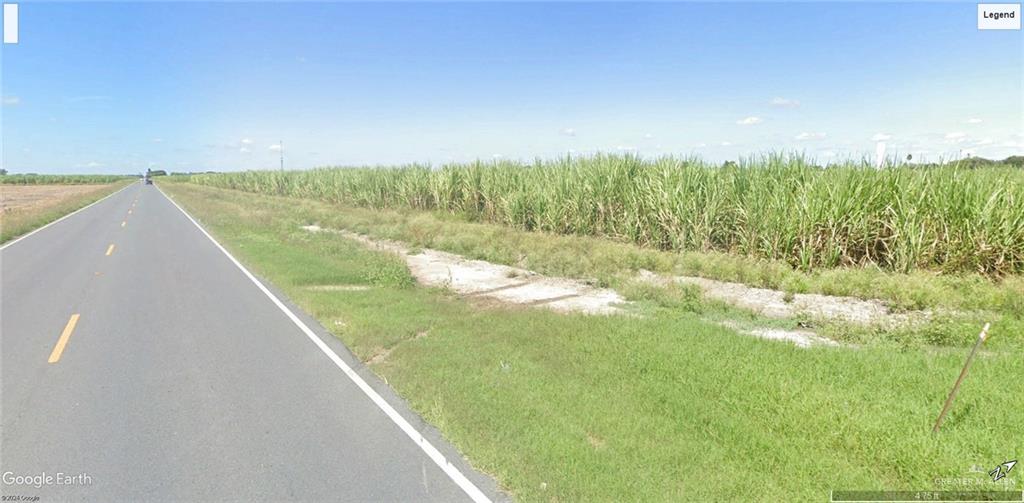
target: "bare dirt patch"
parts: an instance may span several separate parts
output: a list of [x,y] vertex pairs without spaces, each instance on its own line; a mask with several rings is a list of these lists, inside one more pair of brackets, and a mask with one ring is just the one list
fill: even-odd
[[382,362],[390,355],[391,349],[387,348],[381,348],[368,359],[364,362],[370,366],[378,364]]
[[33,210],[55,205],[68,198],[98,190],[110,186],[103,184],[59,185],[0,185],[0,212]]
[[424,330],[419,330],[411,339],[405,339],[394,344],[393,346],[385,348],[378,348],[371,357],[364,361],[365,363],[372,366],[373,365],[379,364],[386,360],[394,349],[404,342],[417,340],[427,336],[428,331]]
[[324,229],[314,225],[302,227],[309,232],[332,232],[360,242],[372,248],[392,252],[403,258],[416,280],[425,285],[446,287],[462,295],[476,297],[485,297],[513,304],[543,307],[562,312],[578,312],[588,314],[617,314],[626,302],[619,294],[610,289],[598,288],[577,280],[544,276],[529,270],[477,260],[469,260],[454,254],[428,249],[413,253],[401,243],[374,239],[344,230]]

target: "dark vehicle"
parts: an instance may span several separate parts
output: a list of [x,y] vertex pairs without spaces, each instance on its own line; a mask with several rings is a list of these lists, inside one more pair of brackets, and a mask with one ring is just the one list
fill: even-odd
[[153,182],[151,177],[147,175],[147,176],[144,177],[144,184],[148,185],[152,185]]

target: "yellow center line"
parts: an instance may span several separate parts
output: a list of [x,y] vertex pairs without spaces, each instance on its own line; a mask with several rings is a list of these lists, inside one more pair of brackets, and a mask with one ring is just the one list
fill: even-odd
[[48,363],[57,363],[60,359],[66,345],[76,325],[80,315],[76,313],[71,316],[60,337],[57,343],[49,356]]
[[109,256],[113,253],[115,246],[114,244],[110,244],[107,250],[105,255],[108,256]]

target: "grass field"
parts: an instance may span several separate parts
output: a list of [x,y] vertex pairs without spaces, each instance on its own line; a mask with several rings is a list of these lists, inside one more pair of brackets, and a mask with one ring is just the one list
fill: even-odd
[[[988,348],[975,365],[941,434],[929,430],[964,359],[963,348],[873,346],[799,349],[791,345],[742,336],[708,319],[715,307],[695,302],[649,304],[641,317],[594,317],[472,303],[444,291],[416,287],[402,261],[332,234],[303,232],[299,227],[332,215],[359,220],[367,215],[343,216],[359,210],[320,201],[264,196],[168,181],[159,184],[250,267],[276,285],[364,359],[390,351],[372,367],[481,469],[494,475],[517,500],[530,501],[826,500],[830,489],[935,489],[1020,488],[1020,473],[1014,473],[1000,485],[991,483],[975,468],[991,466],[1024,453],[1019,411],[1024,407],[1024,396],[1015,380],[1024,370],[1019,343]],[[618,242],[586,251],[575,241],[595,238],[537,234],[547,247],[563,242],[582,264],[626,262],[653,252]],[[384,227],[402,233],[401,213],[381,212]],[[498,239],[503,226],[455,221],[452,226],[472,225]],[[369,289],[324,291],[310,286],[359,285]],[[550,251],[542,261],[555,269],[560,263]],[[443,218],[421,214],[423,220],[445,226]],[[499,254],[515,248],[506,243],[495,247]]]
[[1024,272],[1024,170],[1008,165],[971,169],[956,165],[936,167],[895,166],[880,170],[861,164],[832,165],[825,169],[813,166],[799,156],[770,155],[722,167],[691,159],[664,158],[652,161],[630,156],[601,156],[537,162],[528,166],[509,162],[445,166],[435,171],[427,167],[331,169],[282,172],[267,171],[192,176],[193,183],[267,194],[288,195],[371,208],[404,208],[448,211],[472,220],[500,223],[520,229],[605,237],[663,250],[707,252],[716,251],[752,258],[781,260],[803,271],[854,265],[871,265],[889,271],[975,272],[994,277]]
[[[42,226],[95,201],[131,183],[129,179],[120,176],[117,181],[104,183],[95,182],[89,185],[59,186],[55,184],[30,185],[26,184],[0,185],[0,243],[6,242]],[[7,177],[0,177],[5,183]]]

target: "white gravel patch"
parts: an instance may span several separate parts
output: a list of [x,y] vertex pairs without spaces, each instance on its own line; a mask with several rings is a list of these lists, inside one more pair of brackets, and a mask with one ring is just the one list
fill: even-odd
[[[742,284],[720,281],[697,277],[682,276],[668,277],[658,275],[649,271],[641,271],[639,277],[643,281],[664,284],[669,282],[698,285],[706,297],[723,301],[767,317],[776,318],[791,318],[804,315],[814,318],[834,319],[867,325],[880,324],[892,326],[906,323],[912,319],[909,314],[891,312],[885,304],[878,300],[865,300],[852,297],[834,296],[815,294],[794,294],[789,302],[786,301],[786,293],[781,291],[747,286]],[[928,318],[929,312],[919,312],[915,314],[919,318]]]
[[764,328],[760,327],[750,328],[745,328],[734,322],[726,321],[720,324],[740,333],[769,340],[789,342],[801,348],[808,348],[816,346],[824,346],[837,347],[842,346],[837,342],[820,336],[811,331],[803,330],[792,330],[776,328]]
[[[309,232],[330,232],[357,241],[371,248],[391,252],[403,258],[417,281],[424,285],[445,287],[468,297],[484,297],[507,303],[542,307],[565,313],[620,314],[628,303],[616,291],[592,286],[578,280],[546,276],[525,269],[477,260],[469,260],[455,254],[429,249],[413,253],[402,243],[386,240],[378,240],[345,230],[325,229],[314,224],[302,227]],[[641,271],[639,280],[662,285],[674,282],[699,286],[707,297],[724,301],[771,318],[791,318],[799,315],[846,320],[859,323],[872,323],[906,321],[907,315],[891,313],[881,301],[810,294],[797,294],[787,303],[785,292],[696,277],[666,277],[647,271]],[[789,342],[803,348],[818,346],[840,346],[836,342],[809,331],[759,327],[747,328],[731,322],[721,323],[741,333],[765,339]]]
[[837,342],[821,337],[814,333],[809,331],[758,328],[744,332],[754,336],[766,339],[786,341],[791,342],[800,347],[805,348],[816,346],[840,346]]
[[392,252],[403,258],[417,281],[424,285],[446,287],[462,295],[489,298],[508,303],[542,307],[561,312],[573,312],[604,315],[621,313],[627,302],[613,290],[594,287],[578,280],[545,276],[529,270],[477,260],[469,260],[457,255],[430,249],[423,249],[418,253],[411,253],[405,245],[392,241],[372,239],[366,236],[343,230],[325,229],[315,225],[309,225],[302,228],[311,232],[331,232],[360,242],[372,248]]

